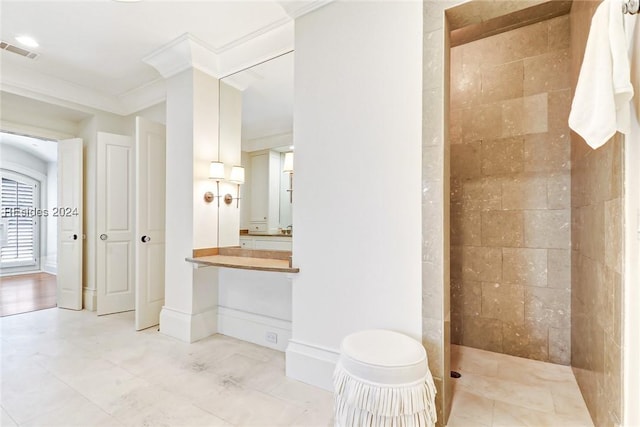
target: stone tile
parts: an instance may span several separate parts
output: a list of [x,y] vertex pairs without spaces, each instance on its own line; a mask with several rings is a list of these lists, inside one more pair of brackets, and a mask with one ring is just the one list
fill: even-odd
[[524,324],[524,287],[517,285],[502,285],[498,283],[482,283],[482,317],[496,319],[516,325],[520,325]]
[[568,249],[571,243],[571,225],[570,210],[549,210],[545,211],[524,211],[524,246],[530,248]]
[[502,274],[503,283],[517,284],[546,287],[548,274],[547,265],[547,249],[515,248],[503,248],[503,276]]
[[526,135],[546,132],[549,130],[548,123],[548,97],[546,93],[536,94],[538,95],[524,96],[523,101],[522,134]]
[[[461,377],[456,384],[456,391],[461,389],[496,401],[496,403],[503,402],[513,404],[525,408],[533,409],[549,413],[553,415],[553,398],[550,391],[547,387],[529,385],[518,382],[511,381],[469,373]],[[511,424],[512,427],[519,424]]]
[[556,90],[565,89],[571,87],[570,76],[570,66],[571,62],[569,49],[564,49],[537,56],[524,59],[524,94],[527,95]]
[[566,49],[570,48],[571,35],[570,32],[569,14],[548,20],[548,46],[550,51]]
[[423,317],[422,321],[423,331],[422,342],[427,353],[429,368],[434,376],[440,375],[443,369],[443,319],[434,319]]
[[[455,392],[453,396],[452,405],[450,416],[450,420],[456,419],[459,426],[471,426],[475,425],[484,426],[492,426],[494,400],[461,390]],[[451,421],[446,425],[451,426]]]
[[463,325],[462,321],[463,315],[459,313],[454,313],[452,310],[451,315],[451,336],[450,334],[451,343],[461,345],[462,343]]
[[604,203],[605,247],[605,265],[618,273],[622,273],[624,239],[622,230],[624,218],[623,209],[624,211],[622,199],[613,199]]
[[571,174],[568,172],[560,172],[549,175],[547,182],[547,193],[548,209],[567,209],[571,207]]
[[488,139],[494,139],[499,138],[503,135],[501,123],[503,123],[502,115],[504,110],[498,102],[497,104],[480,105],[473,108],[466,108],[462,110],[463,130],[463,142],[470,142]]
[[451,216],[451,230],[450,241],[452,245],[481,246],[481,211],[452,211]]
[[523,325],[515,325],[508,323],[503,323],[502,331],[503,337],[503,352],[514,356],[523,357],[530,359],[548,361],[548,346],[547,329],[534,326],[529,324]]
[[498,248],[472,247],[462,247],[462,278],[466,281],[471,281],[498,282],[501,280],[502,260],[502,250]]
[[523,135],[524,100],[521,98],[505,101],[501,103],[502,125],[501,123],[502,128],[501,137],[510,137]]
[[524,175],[516,175],[502,181],[502,209],[509,210],[538,209],[547,209],[547,180],[544,176],[530,175]]
[[451,107],[455,109],[463,108],[467,109],[473,106],[474,108],[479,105],[481,90],[481,74],[479,69],[473,65],[473,67],[460,63],[452,62],[450,73],[451,77],[450,84],[450,97]]
[[423,174],[422,179],[426,181],[442,181],[443,175],[443,169],[444,155],[442,147],[432,146],[428,146],[422,148],[422,166]]
[[548,128],[550,133],[569,135],[568,118],[571,107],[572,98],[571,93],[571,89],[567,88],[568,89],[559,90],[548,93]]
[[481,164],[482,174],[486,176],[511,174],[524,171],[524,140],[520,137],[509,138],[494,140],[486,140],[481,143]]
[[619,424],[622,418],[622,403],[623,389],[622,366],[622,352],[620,347],[608,337],[605,342],[604,353],[605,351],[604,366],[604,379],[603,396],[606,396],[608,415],[608,419]]
[[452,245],[450,248],[450,272],[451,280],[462,280],[463,274],[463,268],[464,248],[461,246],[456,246]]
[[451,157],[450,161],[451,169],[451,176],[457,178],[469,178],[481,176],[481,142],[475,142],[473,143],[467,143],[451,145]]
[[493,427],[512,427],[516,426],[527,427],[534,427],[577,426],[588,426],[593,424],[583,424],[582,421],[576,423],[575,418],[570,416],[564,416],[552,412],[530,409],[517,405],[510,404],[505,402],[496,402],[494,409]]
[[485,178],[466,181],[462,183],[462,209],[467,210],[501,210],[502,179],[498,178]]
[[571,250],[567,249],[548,249],[547,274],[547,286],[554,288],[571,289]]
[[523,27],[488,38],[477,41],[466,45],[465,53],[469,52],[474,54],[478,60],[488,64],[503,64],[522,59],[540,55],[546,52],[548,48],[548,26],[547,22],[541,22],[532,25]]
[[530,172],[556,172],[570,170],[570,144],[567,135],[561,135],[549,133],[542,133],[538,134],[525,135],[524,150],[525,171]]
[[444,113],[444,102],[440,101],[443,99],[443,90],[442,86],[423,90],[423,105],[422,130],[423,134],[422,139],[423,146],[442,146],[443,142],[445,122],[447,118]]
[[435,283],[435,278],[442,276],[442,267],[440,263],[424,262],[422,264],[422,281],[423,285],[422,290],[422,314],[432,318],[439,318],[442,316],[443,308],[443,287],[439,283]]
[[423,81],[424,89],[428,89],[442,86],[443,64],[441,58],[443,57],[444,39],[444,34],[440,29],[428,32],[423,35]]
[[449,138],[451,144],[457,144],[462,143],[462,138],[463,134],[462,127],[463,126],[462,119],[462,109],[457,109],[451,108],[449,115]]
[[565,365],[570,365],[571,361],[571,328],[549,328],[549,362]]
[[494,319],[485,318],[477,316],[463,316],[464,329],[463,334],[463,345],[499,353],[503,351],[502,338],[501,321]]
[[528,325],[533,328],[539,330],[545,329],[549,327],[560,328],[570,328],[571,324],[571,291],[566,289],[527,287],[525,291],[525,319]]
[[482,245],[493,247],[519,247],[523,246],[524,224],[524,217],[522,211],[482,211]]
[[516,61],[504,64],[481,66],[481,94],[480,98],[481,102],[485,104],[509,99],[519,98],[523,96],[523,91],[524,69],[523,61]]
[[482,308],[482,282],[467,281],[463,281],[461,285],[461,314],[469,316],[480,316]]

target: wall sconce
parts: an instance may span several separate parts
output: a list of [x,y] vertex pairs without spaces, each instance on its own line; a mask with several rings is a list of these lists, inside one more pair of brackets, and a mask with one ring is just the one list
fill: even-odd
[[292,192],[293,194],[292,179],[294,170],[293,169],[293,152],[288,152],[286,153],[285,153],[283,169],[283,173],[288,173],[289,175],[289,189],[287,190],[290,194],[290,203],[292,203]]
[[220,197],[219,182],[225,178],[224,168],[224,164],[218,161],[210,162],[209,179],[216,180],[217,190],[216,188],[218,196],[214,196],[212,192],[209,191],[204,194],[204,199],[206,203],[210,203],[216,197],[218,197],[218,206],[219,208]]
[[[229,181],[233,183],[237,184],[237,194],[236,198],[237,203],[236,207],[239,208],[240,192],[240,185],[245,182],[245,169],[241,166],[233,166],[231,170],[230,177]],[[225,194],[224,200],[226,204],[230,204],[234,198],[233,198],[231,194]]]

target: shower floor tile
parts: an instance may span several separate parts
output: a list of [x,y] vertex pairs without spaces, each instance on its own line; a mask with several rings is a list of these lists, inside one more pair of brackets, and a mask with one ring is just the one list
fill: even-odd
[[452,407],[448,426],[453,427],[459,426],[468,427],[475,426],[498,427],[533,426],[537,427],[574,426],[594,426],[570,367],[521,358],[462,346],[452,345],[451,369],[460,373],[462,378],[452,379],[453,387]]

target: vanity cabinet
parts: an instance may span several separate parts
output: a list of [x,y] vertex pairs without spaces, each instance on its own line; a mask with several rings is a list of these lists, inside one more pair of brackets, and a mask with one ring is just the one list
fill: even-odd
[[291,237],[283,236],[266,236],[244,235],[240,237],[240,245],[242,249],[269,250],[292,251],[292,241]]
[[249,231],[253,234],[263,233],[268,234],[277,232],[279,224],[279,195],[281,171],[280,168],[280,153],[268,150],[252,153],[250,161],[251,165],[251,187],[250,206]]

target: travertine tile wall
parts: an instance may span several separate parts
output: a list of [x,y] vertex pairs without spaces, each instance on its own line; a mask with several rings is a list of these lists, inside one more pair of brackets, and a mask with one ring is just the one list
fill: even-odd
[[[578,135],[571,133],[572,189],[572,364],[575,375],[594,423],[598,426],[616,426],[622,423],[622,356],[623,246],[624,197],[623,192],[624,175],[623,166],[624,145],[619,134],[597,150],[592,150]],[[600,1],[574,1],[571,12],[572,84],[574,89],[582,60],[591,18]]]
[[570,39],[569,16],[565,15],[456,47],[451,50],[451,96],[449,132],[451,147],[451,339],[453,343],[540,360],[569,365],[571,356],[571,209],[570,137],[567,122],[571,99],[570,80]]

